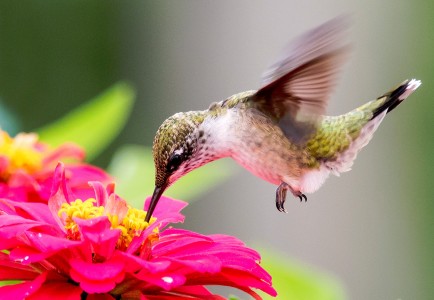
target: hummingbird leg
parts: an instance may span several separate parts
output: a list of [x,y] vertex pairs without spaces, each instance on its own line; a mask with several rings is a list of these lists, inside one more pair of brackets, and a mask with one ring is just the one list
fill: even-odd
[[283,212],[287,212],[284,207],[284,205],[286,198],[287,190],[290,190],[294,196],[299,198],[301,203],[303,200],[307,203],[307,198],[305,194],[304,194],[299,191],[294,191],[287,183],[283,182],[279,185],[279,186],[276,191],[276,207],[278,211]]
[[278,211],[283,212],[288,212],[284,209],[284,205],[286,198],[287,190],[292,188],[287,184],[288,183],[282,182],[279,186],[276,191],[276,207]]

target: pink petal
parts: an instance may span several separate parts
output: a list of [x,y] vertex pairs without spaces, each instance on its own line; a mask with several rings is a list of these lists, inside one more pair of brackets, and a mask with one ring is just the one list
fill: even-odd
[[155,260],[151,261],[145,260],[135,255],[123,252],[119,252],[121,253],[119,254],[123,256],[126,263],[126,271],[130,273],[134,273],[135,272],[139,269],[144,269],[148,271],[150,273],[158,273],[163,272],[169,268],[171,264],[172,263],[167,260]]
[[106,190],[108,195],[113,194],[115,191],[115,183],[112,182],[112,183],[107,184]]
[[107,192],[102,183],[97,181],[89,181],[89,185],[93,188],[95,194],[94,197],[96,200],[96,206],[105,206],[107,202],[108,196]]
[[258,279],[252,274],[244,272],[233,270],[228,270],[224,275],[227,279],[236,284],[232,285],[228,285],[244,290],[257,299],[261,300],[262,298],[260,297],[250,289],[251,287],[259,289],[268,294],[272,296],[277,296],[277,292],[271,285],[271,284]]
[[201,251],[201,247],[206,247],[213,244],[213,240],[209,237],[193,232],[185,230],[179,229],[167,229],[160,234],[160,238],[158,242],[154,246],[152,250],[154,256],[166,255],[180,255],[183,253],[191,254],[191,251],[189,247],[193,244],[196,249],[195,253]]
[[9,178],[8,185],[11,187],[23,187],[29,190],[33,190],[37,191],[39,189],[39,185],[37,181],[30,175],[24,172],[25,171],[18,170]]
[[[14,207],[15,214],[16,214],[24,218],[47,223],[47,225],[56,225],[56,223],[52,216],[52,215],[48,208],[46,204],[41,203],[21,202],[14,201],[10,200],[0,200],[0,211],[4,206]],[[10,210],[9,213],[10,215]]]
[[95,254],[106,259],[111,257],[116,249],[116,243],[119,238],[120,234],[120,230],[114,229],[110,229],[111,224],[106,216],[104,216],[86,220],[75,218],[74,219],[78,226],[83,240],[90,242],[93,250]]
[[0,252],[0,280],[32,280],[36,278],[39,274],[32,267],[11,261],[7,254]]
[[51,212],[53,217],[57,223],[60,228],[65,231],[62,221],[58,215],[58,211],[59,211],[63,203],[69,203],[72,201],[76,200],[69,188],[66,184],[65,177],[65,171],[63,163],[59,163],[56,168],[53,177],[53,186],[50,198],[48,202],[48,206]]
[[79,186],[83,184],[84,181],[87,184],[88,181],[97,181],[105,183],[112,182],[113,180],[111,176],[103,170],[95,166],[90,165],[86,164],[76,164],[72,165],[67,165],[66,168],[69,174],[68,178],[70,179],[69,184],[72,186]]
[[[11,204],[10,200],[2,197],[0,197],[0,215],[16,215],[16,212],[13,205]],[[2,186],[0,182],[0,189],[1,187]]]
[[40,201],[39,196],[43,188],[40,185],[36,180],[36,179],[22,171],[19,170],[10,176],[6,186],[3,186],[1,193],[3,197],[13,200],[22,202],[33,201]]
[[85,153],[83,149],[77,145],[72,143],[66,143],[61,145],[44,158],[43,163],[45,165],[49,165],[53,163],[57,163],[57,162],[66,158],[79,160],[80,161],[84,159],[85,157]]
[[67,239],[66,236],[54,236],[40,232],[37,233],[33,232],[27,232],[26,234],[32,246],[38,249],[42,252],[54,252],[75,247],[81,244],[81,241],[76,241]]
[[104,214],[117,215],[119,220],[122,220],[127,215],[129,207],[127,202],[115,194],[113,193],[108,197],[107,202],[104,210]]
[[[188,203],[163,196],[160,199],[159,204],[155,210],[153,216],[157,218],[157,221],[153,223],[142,232],[140,236],[134,237],[127,250],[128,253],[135,253],[143,243],[143,242],[151,233],[157,226],[160,230],[170,223],[174,223],[183,222],[184,216],[179,212],[188,205]],[[150,201],[150,197],[148,197],[145,202],[145,211],[148,206],[149,208]]]
[[[172,199],[168,197],[162,196],[159,201],[158,205],[157,205],[153,215],[160,221],[164,220],[164,227],[168,222],[172,223],[181,222],[184,220],[184,216],[179,213],[182,209],[188,205],[188,203],[178,200]],[[149,206],[151,198],[149,196],[145,201],[145,211]]]
[[157,286],[164,289],[164,290],[168,291],[183,285],[186,281],[186,277],[184,275],[180,274],[166,272],[159,274],[153,274],[147,273],[144,269],[136,274],[132,274],[136,277],[141,280]]
[[0,294],[3,299],[24,299],[28,297],[37,291],[45,281],[48,273],[43,273],[34,279],[33,281],[16,284],[5,286],[0,287]]
[[0,215],[0,244],[10,239],[15,239],[19,237],[19,235],[33,228],[38,227],[40,232],[41,231],[53,232],[53,227],[43,222],[26,219],[16,215]]
[[3,156],[0,155],[0,174],[4,172],[7,168],[9,164],[9,159],[7,157]]
[[82,292],[83,292],[81,288],[75,285],[65,282],[52,282],[46,283],[40,287],[37,291],[28,298],[30,300],[41,300],[51,299],[74,300],[80,300]]
[[89,165],[85,164],[79,164],[77,165],[67,165],[66,167],[68,184],[76,197],[83,200],[95,197],[93,188],[89,187],[88,182],[93,181],[102,182],[100,183],[106,184],[114,180],[104,171],[94,166]]
[[80,284],[80,287],[85,291],[89,293],[106,293],[110,291],[119,283],[123,280],[125,275],[124,270],[125,264],[121,256],[114,255],[111,259],[101,263],[89,263],[77,259],[73,259],[70,261],[71,269],[70,274],[72,279]]
[[22,245],[11,250],[9,255],[12,260],[19,261],[24,264],[28,264],[34,262],[38,262],[47,258],[62,250],[79,246],[82,243],[79,241],[75,241],[69,240],[65,238],[61,238],[42,233],[26,232],[25,234],[28,240],[27,245]]

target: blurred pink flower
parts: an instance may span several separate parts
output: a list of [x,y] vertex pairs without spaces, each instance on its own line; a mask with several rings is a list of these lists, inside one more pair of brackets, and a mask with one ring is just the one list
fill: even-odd
[[[91,182],[94,192],[93,197],[84,201],[75,198],[66,181],[63,165],[61,163],[56,169],[52,194],[47,205],[42,203],[26,203],[0,199],[0,249],[9,251],[0,253],[0,280],[21,280],[23,283],[0,287],[0,295],[6,299],[94,299],[225,299],[210,292],[204,285],[220,285],[233,287],[242,290],[257,299],[262,299],[253,289],[258,289],[274,296],[277,292],[272,288],[270,275],[259,266],[260,255],[255,251],[248,248],[236,238],[224,235],[211,235],[207,236],[181,229],[165,228],[169,223],[182,222],[184,218],[179,212],[187,203],[162,197],[149,224],[144,221],[145,211],[132,208],[122,199],[114,193],[114,185],[103,186],[100,182]],[[144,207],[150,204],[148,198]]]
[[102,170],[96,167],[82,163],[84,159],[85,155],[84,151],[76,145],[71,143],[66,143],[54,149],[52,149],[47,145],[38,141],[38,136],[34,133],[20,133],[15,138],[11,138],[6,132],[0,130],[0,197],[23,202],[47,202],[51,191],[53,173],[58,161],[66,161],[66,173],[71,189],[79,196],[85,198],[89,197],[93,192],[87,183],[91,180],[96,180],[106,183],[110,181],[110,177]]

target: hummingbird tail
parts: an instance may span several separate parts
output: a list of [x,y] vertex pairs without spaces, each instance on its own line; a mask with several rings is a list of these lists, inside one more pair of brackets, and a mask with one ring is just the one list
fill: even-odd
[[308,144],[308,148],[312,156],[319,158],[327,168],[329,170],[336,175],[343,172],[349,171],[359,151],[368,144],[377,129],[387,113],[391,111],[410,95],[411,93],[419,87],[421,83],[419,80],[412,79],[405,81],[396,88],[376,99],[365,104],[346,114],[339,116],[325,118],[320,129],[315,137],[310,140]]
[[421,80],[412,79],[411,80],[407,80],[402,83],[396,88],[389,92],[379,97],[375,102],[379,102],[380,106],[373,110],[373,115],[371,119],[374,119],[383,112],[389,113],[391,111],[406,99],[410,95],[421,85]]

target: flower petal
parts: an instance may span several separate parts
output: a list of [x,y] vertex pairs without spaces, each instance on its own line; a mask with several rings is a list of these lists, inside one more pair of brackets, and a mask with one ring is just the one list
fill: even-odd
[[[93,197],[87,197],[90,198],[95,198],[96,202],[96,206],[105,206],[107,201],[108,195],[106,190],[101,182],[95,181],[89,181],[89,186],[93,187],[94,195],[91,196]],[[86,198],[80,198],[83,199],[88,199]]]
[[9,159],[7,157],[0,155],[0,174],[6,171],[9,164]]
[[175,273],[165,272],[161,274],[152,274],[142,270],[142,271],[133,275],[137,278],[141,280],[157,286],[164,289],[164,290],[168,291],[181,286],[186,282],[186,278],[184,275]]
[[[0,199],[0,210],[4,211],[8,214],[15,214],[27,219],[44,222],[49,224],[56,225],[56,223],[52,216],[52,215],[48,208],[46,204],[40,203],[33,203],[21,202],[3,199]],[[15,208],[13,210],[7,209],[7,207],[11,208],[11,207]]]
[[121,220],[127,215],[129,207],[126,201],[115,194],[113,193],[108,197],[104,211],[105,214],[115,215],[118,216],[118,219]]
[[28,231],[24,234],[27,240],[27,245],[21,245],[11,250],[9,255],[12,260],[18,261],[24,264],[29,264],[33,262],[38,262],[53,255],[62,250],[79,246],[83,242],[69,240],[65,238],[61,238],[53,236],[39,232],[37,233]]
[[70,283],[66,282],[58,281],[60,282],[53,282],[45,283],[33,294],[27,299],[32,300],[41,300],[52,299],[73,300],[81,300],[82,289],[79,287]]
[[90,242],[94,255],[105,258],[105,259],[110,258],[113,254],[116,248],[116,244],[119,238],[120,234],[120,230],[110,229],[111,224],[106,216],[103,216],[92,219],[85,220],[77,218],[73,220],[78,224],[82,239],[82,240]]
[[71,269],[70,274],[72,279],[80,284],[80,287],[85,291],[89,293],[106,293],[112,290],[116,285],[122,281],[125,275],[124,271],[125,263],[121,256],[115,256],[110,259],[101,263],[93,263],[85,262],[76,258],[70,260]]
[[66,158],[73,159],[80,161],[84,159],[85,157],[85,153],[83,149],[77,145],[73,143],[64,143],[51,152],[50,154],[46,155],[43,161],[43,164],[47,165],[51,165],[57,163],[57,162]]
[[82,199],[95,198],[94,191],[87,183],[91,181],[96,182],[100,182],[106,184],[114,180],[103,170],[94,166],[85,164],[78,164],[74,165],[65,165],[66,173],[66,178],[69,185],[76,198]]
[[15,262],[10,260],[7,254],[0,252],[0,280],[32,280],[36,278],[40,274],[35,271],[32,267]]
[[51,212],[53,217],[60,228],[65,231],[62,221],[58,215],[58,212],[62,206],[63,203],[69,203],[77,199],[73,195],[66,183],[65,176],[65,169],[63,163],[59,163],[56,168],[53,177],[53,186],[50,198],[48,202],[48,206]]
[[[163,227],[170,223],[176,223],[184,221],[184,216],[179,212],[189,204],[185,202],[178,200],[173,199],[168,197],[162,196],[159,201],[159,203],[156,207],[152,216],[156,217],[160,224],[159,226]],[[145,211],[149,206],[151,197],[148,197],[145,201]]]
[[47,271],[37,277],[32,281],[16,284],[4,286],[0,287],[0,294],[3,299],[23,299],[27,298],[38,290],[45,281],[47,276]]
[[136,256],[136,255],[131,254],[123,252],[119,253],[124,257],[126,264],[127,272],[131,273],[135,273],[136,271],[140,269],[144,269],[148,271],[150,273],[159,273],[163,272],[168,269],[171,264],[171,262],[167,260],[157,260],[149,261]]
[[38,227],[40,232],[51,232],[53,228],[48,224],[42,222],[26,219],[19,216],[13,215],[0,215],[0,249],[9,249],[11,245],[20,245],[26,242],[22,240],[22,235],[29,230]]

